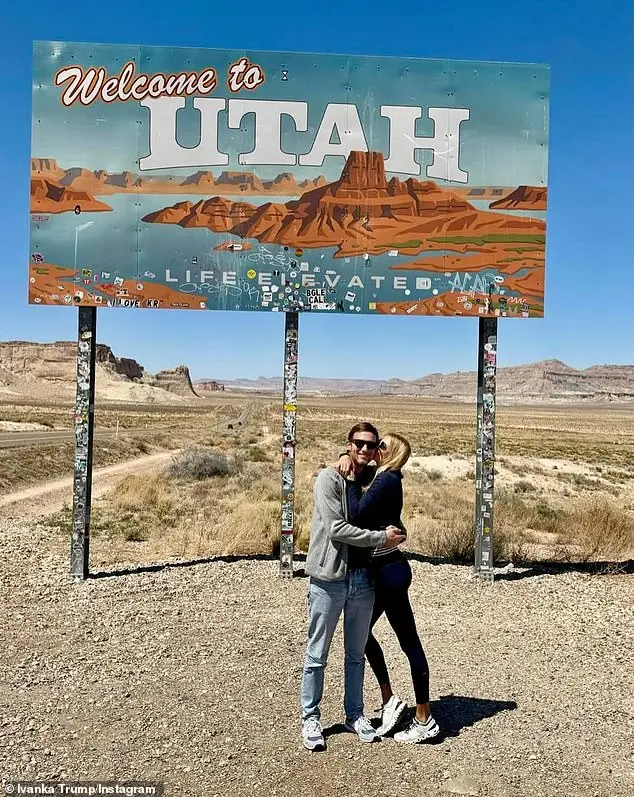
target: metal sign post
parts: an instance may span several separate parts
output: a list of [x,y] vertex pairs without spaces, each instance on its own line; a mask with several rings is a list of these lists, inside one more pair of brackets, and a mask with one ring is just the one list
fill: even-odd
[[70,573],[73,580],[78,581],[88,578],[89,570],[89,537],[91,502],[92,465],[96,348],[96,307],[78,307],[78,320],[77,382],[75,412],[75,451],[73,501],[73,512]]
[[478,370],[476,476],[475,556],[474,571],[479,578],[492,581],[494,564],[493,557],[494,466],[495,462],[494,446],[495,432],[496,366],[497,354],[497,317],[479,319]]
[[284,379],[283,396],[282,474],[281,534],[280,543],[280,577],[292,577],[294,573],[293,566],[294,531],[296,424],[298,368],[298,320],[299,316],[297,311],[286,311],[285,316]]

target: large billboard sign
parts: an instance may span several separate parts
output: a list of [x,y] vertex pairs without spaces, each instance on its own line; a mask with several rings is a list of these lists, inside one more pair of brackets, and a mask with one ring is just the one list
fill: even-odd
[[49,42],[34,43],[29,302],[40,305],[327,312],[382,314],[542,317],[544,288],[549,76],[547,67],[521,64]]

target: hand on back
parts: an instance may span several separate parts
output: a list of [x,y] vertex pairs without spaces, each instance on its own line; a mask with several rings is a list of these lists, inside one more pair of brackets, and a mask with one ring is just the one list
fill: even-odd
[[393,526],[389,526],[386,530],[386,539],[385,548],[394,548],[404,542],[406,538],[406,534],[403,534],[403,530],[397,527]]

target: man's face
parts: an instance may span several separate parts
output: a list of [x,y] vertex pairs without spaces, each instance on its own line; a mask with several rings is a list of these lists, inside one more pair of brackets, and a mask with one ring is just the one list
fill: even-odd
[[369,431],[362,431],[355,433],[352,441],[348,442],[347,446],[347,450],[351,458],[356,470],[360,470],[368,464],[374,457],[378,441],[373,433]]

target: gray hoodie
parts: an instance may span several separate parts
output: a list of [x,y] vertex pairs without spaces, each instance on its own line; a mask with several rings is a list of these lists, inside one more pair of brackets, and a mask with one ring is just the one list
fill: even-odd
[[326,581],[345,581],[347,572],[348,545],[363,547],[383,546],[386,542],[387,536],[385,531],[375,531],[363,529],[351,525],[347,522],[348,512],[346,497],[345,480],[333,467],[327,467],[318,474],[314,487],[314,510],[312,520],[310,540],[305,569],[307,575]]

